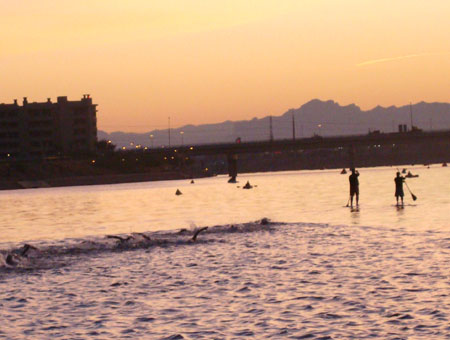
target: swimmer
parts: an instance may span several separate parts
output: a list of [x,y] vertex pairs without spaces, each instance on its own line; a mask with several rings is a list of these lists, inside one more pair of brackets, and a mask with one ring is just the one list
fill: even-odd
[[249,183],[249,182],[248,180],[247,182],[243,187],[243,189],[250,189],[254,187]]
[[202,232],[208,229],[208,227],[203,227],[201,228],[196,230],[192,238],[192,241],[195,242],[197,238],[198,235]]

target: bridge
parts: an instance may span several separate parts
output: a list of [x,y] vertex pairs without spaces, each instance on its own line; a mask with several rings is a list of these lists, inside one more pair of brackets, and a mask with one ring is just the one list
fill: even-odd
[[392,146],[405,144],[409,145],[427,143],[431,146],[436,143],[440,143],[445,142],[450,143],[450,129],[444,131],[426,132],[416,131],[401,133],[372,133],[364,135],[326,137],[317,136],[309,138],[297,139],[289,139],[266,141],[231,143],[207,144],[192,146],[181,146],[168,148],[153,149],[149,152],[161,154],[172,154],[174,151],[194,155],[207,155],[251,153],[281,150],[302,150],[343,148],[367,146]]
[[[239,154],[246,154],[270,152],[300,151],[317,150],[339,150],[341,154],[345,154],[348,161],[346,166],[351,167],[355,165],[355,155],[360,150],[374,149],[383,150],[403,150],[408,149],[408,152],[425,153],[439,150],[440,154],[443,154],[446,162],[450,156],[450,130],[428,132],[418,131],[387,133],[374,132],[364,135],[326,137],[316,136],[310,138],[294,139],[274,140],[251,142],[222,143],[218,144],[209,144],[190,146],[181,146],[148,150],[154,154],[159,154],[165,157],[172,157],[176,154],[190,156],[227,155],[229,174],[233,177],[237,175],[237,159]],[[367,155],[364,157],[371,157]]]

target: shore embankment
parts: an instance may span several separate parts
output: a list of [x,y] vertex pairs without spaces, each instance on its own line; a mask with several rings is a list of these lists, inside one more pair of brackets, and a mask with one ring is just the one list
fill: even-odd
[[185,179],[193,177],[181,169],[174,169],[157,166],[141,167],[129,167],[117,168],[99,165],[92,162],[92,160],[58,160],[50,162],[12,162],[0,164],[0,190],[8,190],[34,188],[72,186],[110,184],[140,182]]
[[41,180],[0,180],[0,190],[6,190],[23,189],[49,187],[77,186],[90,185],[114,184],[123,183],[143,182],[152,181],[172,180],[181,179],[187,179],[189,176],[176,172],[167,172],[163,173],[143,173],[127,174],[105,175],[100,175],[78,176],[68,177],[52,178]]

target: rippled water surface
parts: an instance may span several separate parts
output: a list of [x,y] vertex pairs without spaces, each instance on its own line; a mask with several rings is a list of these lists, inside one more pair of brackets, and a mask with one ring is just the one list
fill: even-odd
[[[407,207],[397,210],[393,196],[395,168],[360,169],[361,209],[353,212],[345,207],[348,197],[348,176],[341,176],[337,170],[241,175],[239,184],[227,184],[224,177],[196,180],[195,184],[183,181],[1,192],[0,253],[0,338],[15,339],[104,339],[119,338],[178,339],[420,339],[450,339],[450,227],[449,222],[450,192],[449,169],[435,166],[430,169],[422,167],[410,168],[421,177],[407,181],[418,199],[414,203],[406,190]],[[210,226],[193,241],[194,226]],[[257,187],[251,190],[238,189],[248,180]],[[258,222],[263,217],[269,217],[273,223]],[[25,242],[33,246],[23,255]],[[174,196],[177,187],[183,192],[183,196]]]

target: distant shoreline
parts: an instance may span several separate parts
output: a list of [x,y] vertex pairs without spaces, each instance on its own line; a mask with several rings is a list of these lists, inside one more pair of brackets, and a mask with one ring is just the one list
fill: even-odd
[[[18,179],[4,180],[0,180],[0,190],[13,190],[26,189],[45,188],[64,187],[79,186],[96,185],[117,184],[147,182],[177,180],[184,180],[209,177],[214,177],[214,175],[210,176],[198,176],[192,177],[180,172],[170,171],[172,172],[150,173],[118,174],[79,176],[64,177],[40,180],[24,180]],[[270,169],[261,169],[257,171],[245,172],[238,175],[266,172],[295,171],[308,170],[342,170],[342,168],[332,167],[326,168],[292,169],[280,169],[276,170]],[[395,165],[389,164],[379,165],[374,166],[370,165],[358,167],[358,168],[387,166],[400,167],[412,166],[414,165],[400,164]],[[346,169],[348,174],[350,169]],[[221,173],[217,175],[227,175]],[[441,163],[432,163],[436,165]]]
[[159,181],[172,180],[189,179],[189,176],[176,172],[169,172],[167,173],[145,173],[105,175],[99,175],[77,176],[65,177],[37,180],[24,180],[18,179],[4,180],[0,181],[0,190],[15,190],[22,189],[45,188],[57,187],[76,186],[94,185],[115,184],[140,182]]

